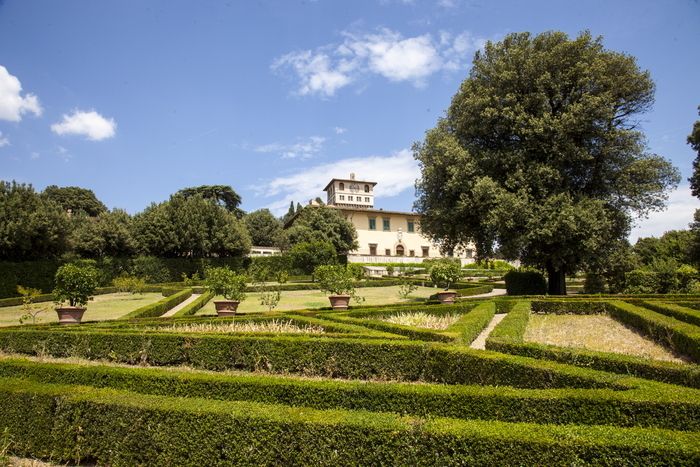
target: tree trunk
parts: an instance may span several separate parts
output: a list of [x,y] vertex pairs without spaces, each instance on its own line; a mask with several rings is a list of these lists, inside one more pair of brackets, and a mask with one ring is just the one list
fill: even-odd
[[561,267],[557,269],[550,263],[547,264],[548,284],[548,295],[566,295],[565,271]]

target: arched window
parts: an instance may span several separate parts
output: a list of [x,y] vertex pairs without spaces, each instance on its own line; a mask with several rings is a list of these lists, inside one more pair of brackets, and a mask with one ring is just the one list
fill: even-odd
[[399,256],[404,256],[404,250],[405,252],[403,245],[397,245],[396,248],[396,255]]
[[339,185],[339,190],[344,190],[344,183],[340,182]]
[[364,185],[364,191],[367,193],[369,193],[370,189],[369,185],[365,184],[367,185]]

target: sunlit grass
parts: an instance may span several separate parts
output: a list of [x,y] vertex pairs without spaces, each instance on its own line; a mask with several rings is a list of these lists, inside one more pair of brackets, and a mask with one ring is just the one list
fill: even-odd
[[[128,293],[115,293],[111,294],[96,295],[87,305],[87,310],[84,315],[83,321],[99,321],[119,318],[136,309],[145,305],[153,303],[164,298],[161,293],[154,293],[132,294]],[[19,320],[23,313],[21,305],[10,307],[0,307],[0,326],[14,326],[20,324]],[[58,322],[57,315],[54,309],[56,305],[51,302],[44,302],[32,305],[45,310],[37,315],[36,324]],[[33,320],[29,319],[25,324],[31,324]]]
[[145,328],[148,330],[156,330],[162,332],[176,332],[180,333],[184,332],[199,333],[239,333],[243,332],[252,333],[274,333],[297,334],[323,334],[325,331],[322,327],[314,325],[304,325],[300,326],[289,320],[269,320],[258,322],[233,322],[219,323],[213,322],[180,324],[164,327],[159,327]]
[[618,353],[659,360],[670,361],[681,363],[682,360],[666,349],[606,315],[571,315],[533,314],[530,318],[524,337],[525,341],[565,347],[583,348],[591,350]]
[[394,324],[416,327],[429,329],[440,330],[446,329],[460,319],[461,315],[457,314],[450,314],[437,316],[422,312],[414,312],[412,313],[400,313],[382,318],[382,320]]

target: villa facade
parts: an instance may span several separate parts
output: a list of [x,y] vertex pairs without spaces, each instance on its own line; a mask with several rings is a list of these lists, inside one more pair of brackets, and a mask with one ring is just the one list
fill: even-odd
[[[406,263],[419,263],[426,259],[444,258],[439,246],[420,233],[420,215],[412,212],[390,211],[374,208],[374,190],[377,182],[357,180],[352,173],[348,179],[334,178],[323,188],[327,195],[327,206],[341,211],[346,219],[353,224],[357,232],[359,248],[348,254],[348,262],[377,263],[391,262]],[[474,262],[474,247],[468,246],[462,250],[454,253],[454,257],[460,258],[463,264]]]

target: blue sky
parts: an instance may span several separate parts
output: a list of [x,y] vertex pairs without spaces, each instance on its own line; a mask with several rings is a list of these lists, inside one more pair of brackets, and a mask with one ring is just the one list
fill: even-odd
[[40,189],[50,184],[90,187],[109,207],[120,207],[134,213],[184,187],[202,184],[228,184],[242,194],[246,211],[268,206],[279,213],[293,200],[303,202],[317,195],[330,178],[355,172],[359,177],[379,181],[376,206],[392,209],[410,210],[414,197],[413,183],[419,172],[409,149],[443,113],[467,72],[472,55],[487,40],[497,40],[509,32],[561,30],[573,35],[585,29],[604,37],[605,47],[634,55],[642,68],[649,69],[657,86],[655,107],[641,118],[651,150],[670,158],[684,175],[683,187],[671,195],[671,208],[642,222],[632,236],[658,234],[670,228],[685,228],[698,204],[686,189],[694,152],[685,143],[700,103],[700,3],[694,0],[646,1],[489,1],[485,0],[229,1],[124,0],[110,1],[0,0],[0,179],[28,182]]

